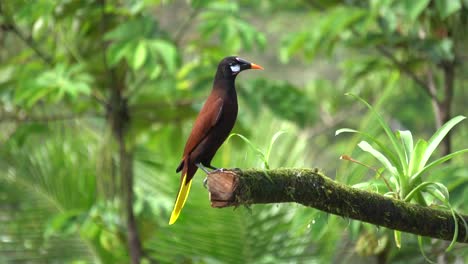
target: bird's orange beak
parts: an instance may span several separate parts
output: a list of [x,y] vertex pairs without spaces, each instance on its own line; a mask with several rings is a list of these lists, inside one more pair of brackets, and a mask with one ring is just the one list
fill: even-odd
[[255,63],[251,63],[250,65],[251,69],[256,69],[263,70],[264,68],[263,67],[256,64]]

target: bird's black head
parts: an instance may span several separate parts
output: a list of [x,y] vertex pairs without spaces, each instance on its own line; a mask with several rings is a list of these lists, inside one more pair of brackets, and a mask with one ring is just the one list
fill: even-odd
[[232,78],[234,79],[237,75],[239,73],[244,70],[251,69],[263,69],[262,67],[256,64],[252,63],[249,62],[243,59],[236,56],[230,56],[225,58],[219,63],[218,68],[218,73],[222,73],[223,77],[226,78]]

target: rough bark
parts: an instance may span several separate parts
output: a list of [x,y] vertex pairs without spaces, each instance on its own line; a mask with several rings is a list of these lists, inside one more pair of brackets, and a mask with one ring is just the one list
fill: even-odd
[[[212,171],[208,176],[207,182],[212,207],[222,207],[257,204],[294,202],[330,213],[413,234],[452,241],[455,228],[455,222],[450,212],[404,202],[400,200],[392,199],[376,193],[350,187],[332,180],[316,170],[310,169],[291,169],[257,170],[250,169],[245,171],[237,170]],[[468,236],[463,221],[468,222],[468,215],[462,215],[463,219],[459,218],[458,223],[459,230],[457,238],[457,242],[468,243]]]

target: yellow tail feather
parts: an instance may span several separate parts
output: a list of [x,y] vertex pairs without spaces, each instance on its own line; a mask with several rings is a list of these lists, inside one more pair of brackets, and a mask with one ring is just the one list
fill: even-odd
[[169,221],[169,225],[171,225],[175,223],[179,216],[181,211],[184,206],[188,196],[190,189],[192,181],[190,181],[187,185],[186,182],[186,174],[184,174],[181,184],[173,210]]

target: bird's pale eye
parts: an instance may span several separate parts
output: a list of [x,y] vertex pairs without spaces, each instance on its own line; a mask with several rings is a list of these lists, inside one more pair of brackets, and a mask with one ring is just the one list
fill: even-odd
[[240,65],[238,64],[233,64],[235,65],[231,65],[230,68],[233,73],[238,73],[240,70]]

